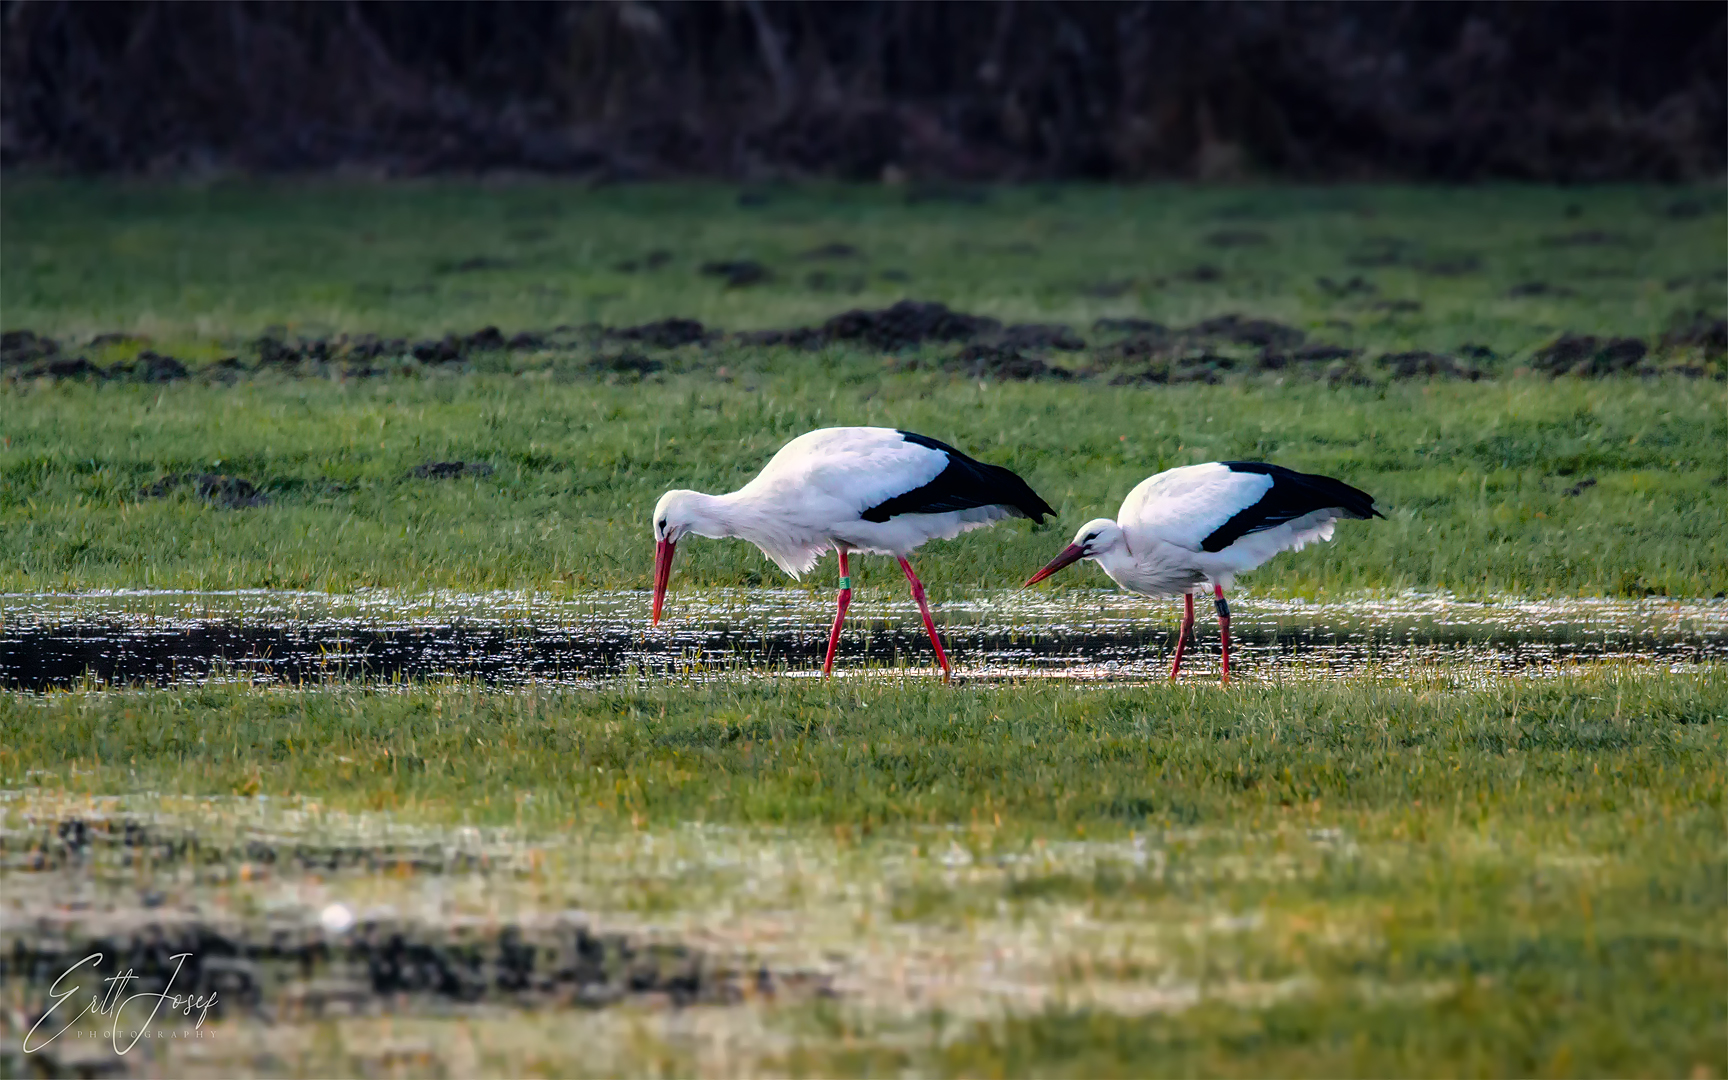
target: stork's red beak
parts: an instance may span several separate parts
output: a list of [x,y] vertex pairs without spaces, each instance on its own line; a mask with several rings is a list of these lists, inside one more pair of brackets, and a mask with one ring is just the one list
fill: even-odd
[[1028,587],[1041,581],[1067,566],[1084,558],[1084,548],[1079,544],[1070,544],[1054,559],[1046,566],[1025,582],[1023,587]]
[[657,546],[654,574],[654,586],[651,625],[657,625],[661,615],[665,593],[668,585],[675,548],[675,542],[660,540]]

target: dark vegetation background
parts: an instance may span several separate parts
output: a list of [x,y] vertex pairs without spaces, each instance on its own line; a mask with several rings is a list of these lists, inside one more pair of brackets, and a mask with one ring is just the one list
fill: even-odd
[[1721,3],[938,3],[859,2],[395,3],[75,3],[62,0],[5,0],[0,78],[0,163],[87,172],[295,171],[343,168],[397,175],[515,169],[620,179],[684,176],[941,180],[1067,178],[1233,177],[1596,180],[1717,176],[1728,162],[1728,6]]

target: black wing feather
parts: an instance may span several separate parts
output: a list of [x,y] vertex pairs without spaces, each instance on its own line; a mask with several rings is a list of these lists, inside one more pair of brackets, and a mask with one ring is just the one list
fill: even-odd
[[900,430],[905,441],[947,454],[948,464],[940,474],[923,486],[890,498],[863,511],[862,520],[881,523],[897,515],[913,513],[933,514],[996,505],[1004,506],[1013,514],[1041,522],[1045,516],[1054,516],[1056,512],[1011,470],[975,460],[953,447],[932,438]]
[[1333,478],[1297,472],[1281,466],[1260,462],[1229,461],[1220,463],[1236,472],[1264,474],[1272,477],[1273,485],[1258,502],[1238,512],[1202,541],[1202,551],[1219,552],[1246,535],[1272,528],[1318,510],[1339,509],[1345,517],[1364,519],[1384,516],[1374,509],[1373,496]]

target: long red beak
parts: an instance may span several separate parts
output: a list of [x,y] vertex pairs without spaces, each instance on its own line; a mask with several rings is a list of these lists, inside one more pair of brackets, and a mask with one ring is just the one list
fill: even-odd
[[1054,559],[1046,566],[1025,582],[1023,587],[1028,587],[1041,581],[1067,566],[1084,558],[1084,548],[1078,544],[1070,544]]
[[654,574],[654,587],[651,625],[657,625],[661,615],[665,594],[669,581],[675,548],[675,542],[660,540],[657,546]]

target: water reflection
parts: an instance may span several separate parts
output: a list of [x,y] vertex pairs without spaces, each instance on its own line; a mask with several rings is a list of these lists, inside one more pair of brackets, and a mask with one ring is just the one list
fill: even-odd
[[[73,687],[88,679],[107,684],[160,686],[238,680],[273,686],[348,680],[372,682],[472,679],[498,686],[591,682],[634,671],[651,676],[815,672],[821,663],[830,612],[820,594],[791,590],[729,590],[684,598],[657,630],[646,628],[644,596],[630,592],[551,601],[513,594],[401,597],[258,593],[126,593],[91,597],[0,597],[0,686],[35,691]],[[1608,661],[1694,665],[1728,660],[1728,606],[1720,602],[1581,601],[1465,603],[1441,596],[1326,604],[1245,600],[1235,604],[1233,670],[1248,678],[1287,678],[1447,668],[1458,674],[1550,673],[1578,663]],[[1050,597],[980,595],[942,607],[945,642],[960,672],[973,677],[1155,678],[1166,670],[1175,630],[1175,605],[1148,604],[1110,594],[1071,593]],[[909,603],[854,607],[836,670],[930,666],[930,649]],[[1203,620],[1192,674],[1217,671],[1216,626]]]

